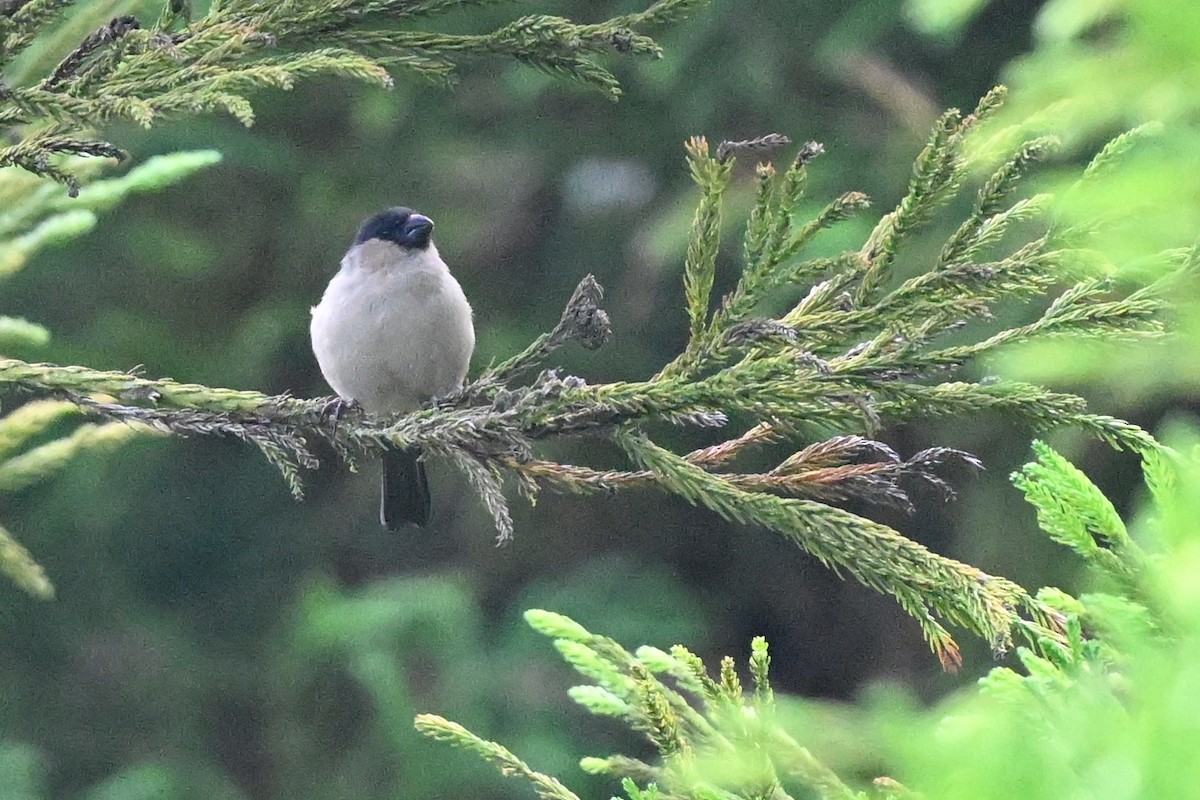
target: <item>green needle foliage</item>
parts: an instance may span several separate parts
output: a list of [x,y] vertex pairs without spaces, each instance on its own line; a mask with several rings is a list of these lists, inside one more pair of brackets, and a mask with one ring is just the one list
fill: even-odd
[[1031,797],[1186,797],[1192,795],[1200,774],[1196,753],[1197,694],[1188,687],[1196,686],[1200,627],[1194,585],[1197,544],[1195,521],[1200,485],[1195,430],[1167,437],[1179,452],[1152,455],[1143,462],[1150,502],[1128,532],[1099,492],[1078,469],[1043,444],[1035,448],[1037,459],[1013,477],[1035,506],[1045,532],[1083,555],[1095,587],[1076,600],[1049,589],[1040,594],[1063,609],[1068,623],[1065,647],[1046,648],[1041,656],[1022,648],[1019,653],[1025,675],[1008,668],[994,669],[980,685],[980,691],[948,703],[923,725],[894,719],[889,735],[896,760],[913,779],[905,782],[929,797]]
[[[630,800],[681,798],[787,798],[799,787],[805,787],[815,798],[849,800],[864,796],[850,788],[779,726],[768,674],[770,660],[766,641],[760,636],[753,641],[748,667],[753,688],[745,695],[733,658],[726,657],[713,677],[698,656],[677,644],[670,653],[648,646],[631,653],[612,639],[591,633],[566,616],[534,609],[524,616],[532,628],[549,637],[570,665],[593,683],[571,688],[570,697],[593,714],[620,719],[646,736],[662,759],[658,765],[622,755],[584,758],[580,765],[586,772],[621,777]],[[471,751],[497,766],[503,774],[526,779],[543,799],[566,800],[577,797],[557,780],[537,772],[499,744],[481,738],[457,724],[430,713],[417,716],[415,726],[423,734]]]
[[[118,178],[87,179],[85,194],[70,199],[60,187],[40,176],[12,168],[0,170],[0,279],[21,270],[38,251],[91,231],[98,222],[98,213],[110,209],[132,194],[156,191],[219,161],[220,155],[209,150],[154,157]],[[80,419],[80,404],[55,392],[13,408],[0,418],[0,491],[18,491],[54,475],[81,451],[112,449],[152,429],[110,420],[85,422],[63,429],[69,421]],[[0,570],[31,595],[45,600],[54,596],[53,585],[27,551],[5,530],[0,529]],[[41,325],[16,317],[0,316],[0,346],[7,353],[35,350],[46,345],[51,334]],[[101,163],[72,158],[63,164],[80,177],[94,175]]]
[[[1007,253],[996,246],[1004,233],[1046,206],[1046,198],[1012,199],[1019,177],[1052,146],[1044,139],[1023,144],[981,185],[976,202],[930,269],[904,279],[895,270],[904,241],[952,198],[968,176],[964,141],[1004,96],[997,88],[968,116],[952,110],[941,116],[915,165],[908,193],[874,228],[861,247],[829,257],[806,258],[805,250],[821,230],[867,208],[867,198],[854,191],[835,198],[810,221],[795,218],[809,167],[823,147],[806,143],[781,173],[766,162],[758,166],[756,199],[741,243],[745,261],[735,287],[718,302],[711,296],[721,251],[723,204],[736,158],[776,150],[788,140],[779,135],[722,144],[713,154],[700,136],[687,142],[687,159],[700,196],[683,270],[690,336],[682,352],[649,380],[596,384],[549,369],[523,379],[568,340],[598,348],[608,339],[611,322],[600,306],[601,289],[589,276],[580,283],[557,327],[514,357],[486,369],[460,392],[422,411],[392,419],[326,416],[327,402],[204,387],[124,373],[0,360],[0,384],[71,403],[88,416],[168,433],[232,436],[258,446],[300,496],[300,471],[318,466],[308,441],[323,438],[346,460],[385,447],[419,445],[430,455],[445,457],[462,470],[493,517],[501,543],[513,534],[502,480],[508,474],[531,499],[540,489],[585,493],[649,487],[673,493],[733,521],[781,534],[831,567],[895,598],[917,622],[946,669],[958,667],[958,648],[946,624],[963,627],[1005,653],[1018,635],[1036,646],[1063,636],[1061,613],[1013,583],[930,551],[892,529],[831,504],[851,498],[913,510],[902,483],[915,477],[953,494],[943,473],[979,465],[968,453],[937,447],[904,457],[872,438],[882,426],[930,416],[998,411],[1039,431],[1066,425],[1080,427],[1119,447],[1148,453],[1158,448],[1152,437],[1129,423],[1089,412],[1082,398],[1020,383],[953,380],[959,367],[1006,344],[1066,334],[1113,339],[1159,335],[1160,286],[1122,296],[1084,270],[1079,230],[1059,231],[1051,223]],[[540,459],[538,440],[579,433],[610,438],[629,456],[629,469],[604,471]],[[997,303],[1035,298],[1066,284],[1038,321],[952,345],[945,339],[975,320],[988,321]],[[719,445],[676,453],[651,438],[656,425],[710,428],[733,425],[738,429]],[[747,452],[771,448],[780,454],[774,468],[753,472],[739,470],[735,461]],[[630,22],[653,21],[682,4],[660,3]],[[248,5],[266,18],[297,13]],[[1194,256],[1180,255],[1180,269],[1194,270]],[[779,303],[789,292],[802,298],[789,306]]]
[[[220,160],[213,150],[153,157],[120,177],[100,179],[100,172],[125,153],[96,132],[102,124],[123,119],[147,127],[168,117],[224,110],[249,126],[254,119],[249,97],[255,90],[291,88],[300,78],[335,74],[391,87],[394,75],[449,83],[461,58],[505,56],[590,86],[616,99],[621,92],[613,76],[594,59],[605,51],[661,58],[661,48],[638,30],[676,20],[700,4],[700,0],[659,0],[642,11],[587,25],[545,15],[528,15],[485,35],[454,35],[413,30],[411,25],[466,7],[490,4],[489,0],[333,0],[297,3],[268,0],[218,0],[194,17],[187,2],[168,0],[153,17],[132,16],[146,5],[130,1],[74,5],[68,0],[3,0],[0,4],[0,154],[0,279],[22,269],[39,250],[88,233],[99,217],[130,194],[160,190]],[[142,434],[187,431],[236,437],[258,445],[298,492],[298,469],[317,467],[301,431],[280,416],[260,413],[282,399],[75,368],[43,367],[8,358],[6,387],[26,387],[39,397],[0,418],[0,491],[18,491],[55,473],[81,450],[111,447]],[[0,528],[0,570],[35,597],[52,597],[54,588],[26,550]],[[0,345],[9,356],[45,345],[51,335],[43,326],[17,317],[0,316]],[[482,492],[495,489],[490,472],[472,472]],[[508,514],[502,503],[488,505],[498,515]],[[73,39],[82,24],[92,32]],[[94,421],[78,424],[81,411]]]
[[556,779],[532,769],[523,761],[501,745],[481,738],[459,725],[434,715],[418,715],[415,723],[417,730],[433,739],[450,743],[476,753],[497,766],[503,775],[521,777],[533,785],[538,796],[547,800],[579,800],[577,796]]
[[153,20],[113,13],[138,6],[128,1],[82,12],[106,20],[45,70],[25,51],[56,39],[56,26],[71,0],[5,0],[0,11],[0,129],[20,126],[16,142],[0,149],[0,167],[16,166],[66,184],[73,196],[81,188],[74,172],[56,159],[62,154],[123,158],[122,149],[91,132],[97,124],[120,119],[148,127],[165,117],[223,111],[249,126],[255,117],[248,95],[260,89],[290,89],[299,80],[320,75],[337,75],[390,88],[394,75],[449,83],[461,58],[505,56],[619,98],[618,81],[594,59],[606,51],[661,58],[660,46],[637,30],[679,19],[704,0],[659,0],[644,10],[589,25],[547,15],[527,15],[486,34],[460,35],[414,30],[412,25],[466,7],[496,4],[497,0],[316,0],[308,3],[269,0],[214,0],[204,14],[191,18],[189,2],[169,0]]
[[[590,632],[564,616],[542,610],[527,611],[526,618],[589,683],[569,689],[569,696],[594,715],[613,718],[642,733],[655,749],[653,762],[621,754],[581,759],[583,771],[620,779],[628,800],[728,800],[964,798],[1191,797],[1200,774],[1196,753],[1200,628],[1194,576],[1197,553],[1194,516],[1200,505],[1197,435],[1193,430],[1182,443],[1191,456],[1151,454],[1143,462],[1152,503],[1137,529],[1137,545],[1104,497],[1079,470],[1044,444],[1035,445],[1036,459],[1013,477],[1037,510],[1044,532],[1082,554],[1097,588],[1076,598],[1054,589],[1041,589],[1039,599],[1060,612],[1062,635],[1042,640],[1039,649],[1017,648],[1018,668],[997,667],[976,685],[928,710],[882,697],[848,715],[824,707],[819,713],[865,754],[858,769],[842,778],[813,752],[837,755],[829,725],[812,724],[804,702],[776,695],[769,682],[770,659],[766,640],[755,638],[745,673],[728,656],[713,670],[680,644],[667,651],[645,645],[632,653],[613,640]],[[419,732],[474,752],[509,775],[530,781],[541,797],[574,798],[560,782],[536,772],[508,750],[438,716],[423,713],[415,721]]]
[[1144,554],[1130,536],[1116,509],[1085,475],[1043,442],[1035,441],[1033,445],[1038,461],[1025,465],[1011,480],[1037,510],[1039,526],[1054,540],[1069,547],[1088,561],[1097,572],[1122,583],[1127,593],[1136,593],[1136,584],[1132,583],[1141,572]]

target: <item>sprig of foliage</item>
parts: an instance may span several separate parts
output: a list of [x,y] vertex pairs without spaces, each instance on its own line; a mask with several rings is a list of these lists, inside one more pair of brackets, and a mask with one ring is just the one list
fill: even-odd
[[[1143,472],[1153,512],[1142,519],[1143,543],[1136,542],[1110,501],[1079,469],[1042,441],[1033,442],[1036,459],[1012,474],[1011,480],[1037,512],[1039,526],[1053,540],[1070,548],[1086,562],[1095,585],[1071,607],[1075,616],[1099,636],[1089,644],[1089,658],[1114,659],[1117,653],[1129,650],[1132,641],[1157,645],[1187,629],[1190,623],[1173,610],[1160,582],[1163,569],[1163,519],[1189,499],[1197,475],[1195,454],[1183,454],[1166,449],[1144,456]],[[1062,668],[1071,666],[1061,663],[1062,650],[1053,647],[1044,654]],[[1175,527],[1182,521],[1177,518],[1166,523]]]
[[579,800],[577,796],[556,779],[532,769],[523,761],[503,746],[477,736],[458,724],[429,713],[416,716],[415,725],[417,730],[433,739],[446,742],[475,753],[495,765],[503,775],[523,778],[534,786],[537,795],[545,800]]
[[[1041,640],[1039,649],[1017,648],[1018,667],[995,667],[975,686],[925,712],[890,703],[854,710],[869,765],[904,777],[905,783],[883,775],[861,789],[829,768],[796,738],[795,716],[779,712],[798,701],[776,696],[769,683],[770,651],[763,637],[753,639],[747,671],[753,686],[747,691],[734,661],[726,656],[714,672],[682,644],[666,650],[644,645],[632,653],[610,638],[594,634],[570,618],[540,609],[525,612],[529,625],[552,640],[557,650],[589,683],[569,689],[569,697],[594,715],[613,718],[642,733],[656,750],[652,761],[620,754],[580,759],[583,771],[620,779],[628,799],[724,798],[728,800],[804,797],[843,799],[1005,797],[1018,785],[1023,797],[1046,798],[1095,793],[1097,776],[1109,776],[1114,762],[1159,797],[1183,796],[1194,782],[1193,693],[1179,690],[1195,680],[1200,621],[1194,603],[1195,513],[1200,485],[1195,432],[1189,433],[1191,455],[1165,450],[1146,456],[1143,467],[1153,503],[1141,527],[1148,554],[1135,544],[1109,503],[1084,474],[1044,444],[1035,444],[1036,459],[1013,477],[1037,510],[1044,532],[1078,551],[1102,589],[1074,597],[1053,588],[1039,591],[1038,600],[1060,614],[1062,635]],[[522,775],[533,771],[510,752],[434,715],[421,715],[416,727],[428,736],[452,741],[498,763],[508,775]],[[820,727],[800,727],[814,746],[827,743]]]
[[[157,190],[219,160],[215,152],[179,153],[151,159],[118,178],[96,179],[108,160],[124,158],[122,150],[91,132],[103,123],[123,119],[147,126],[170,116],[225,110],[249,126],[254,118],[248,94],[262,88],[291,88],[297,80],[316,75],[341,75],[391,87],[393,72],[447,83],[461,58],[500,55],[583,82],[616,98],[620,91],[613,76],[594,59],[607,51],[661,58],[661,49],[640,30],[681,18],[704,0],[658,0],[644,10],[586,26],[556,17],[529,15],[484,35],[453,35],[410,30],[407,23],[491,0],[334,0],[310,4],[236,0],[210,3],[203,14],[192,19],[189,4],[169,0],[154,21],[121,13],[135,8],[129,3],[78,8],[65,20],[65,0],[15,0],[0,5],[0,128],[10,144],[0,148],[0,277],[19,271],[38,250],[89,231],[103,212],[131,193]],[[277,415],[259,413],[263,406],[307,415],[309,405],[288,406],[284,399],[76,368],[51,368],[45,381],[35,376],[48,370],[10,358],[10,386],[24,386],[53,399],[28,403],[0,420],[0,489],[15,491],[55,472],[77,452],[156,432],[230,436],[256,445],[299,494],[300,471],[318,466],[300,428]],[[442,450],[465,471],[503,531],[511,529],[497,464],[450,446]],[[49,597],[54,590],[26,551],[5,531],[0,540],[0,569],[36,596]],[[50,339],[47,329],[18,317],[0,317],[0,345],[20,349],[36,348]],[[550,334],[535,344],[523,357],[536,362],[565,341]],[[63,432],[62,418],[83,413],[109,422],[85,423]],[[499,387],[522,369],[519,358],[494,375]],[[600,330],[607,324],[591,299],[582,298],[578,314],[595,314]],[[88,24],[97,26],[71,50],[64,44]],[[564,318],[561,335],[589,323],[587,319]],[[334,441],[347,461],[354,455],[350,442]],[[367,433],[351,444],[383,440]]]
[[1033,446],[1037,460],[1024,466],[1010,478],[1014,484],[1037,510],[1039,526],[1055,541],[1068,546],[1092,565],[1099,573],[1128,585],[1143,569],[1144,554],[1131,537],[1113,505],[1081,471],[1042,441],[1034,441]]
[[66,196],[59,187],[35,175],[10,169],[0,171],[0,277],[8,276],[23,268],[36,253],[45,248],[84,235],[96,226],[99,213],[110,210],[130,195],[158,191],[219,162],[220,154],[210,150],[177,153],[153,157],[119,177],[98,178],[102,163],[73,158],[62,166],[77,179],[87,179],[87,195],[73,198]]
[[121,159],[122,149],[90,132],[110,120],[124,120],[148,127],[162,119],[183,114],[227,112],[248,126],[255,118],[249,95],[259,89],[291,89],[297,81],[320,75],[335,75],[391,88],[394,74],[443,83],[452,81],[457,63],[468,57],[507,57],[599,90],[615,100],[621,94],[616,78],[595,59],[608,52],[660,58],[662,49],[640,30],[679,19],[705,0],[658,0],[643,11],[588,25],[548,15],[528,15],[486,34],[449,34],[410,29],[412,21],[440,15],[462,6],[491,4],[496,1],[324,0],[296,4],[271,0],[228,0],[211,3],[203,15],[188,19],[187,4],[170,1],[153,21],[129,15],[112,17],[112,8],[81,9],[98,27],[44,72],[26,50],[41,42],[48,47],[55,41],[55,26],[70,3],[59,0],[31,0],[0,7],[0,126],[15,143],[0,148],[0,167],[15,166],[65,184],[73,196],[80,190],[76,175],[58,162],[62,154]]
[[[958,647],[945,624],[958,625],[984,638],[999,653],[1012,648],[1016,634],[1037,646],[1063,637],[1062,614],[1014,584],[937,554],[882,525],[829,504],[858,498],[912,509],[904,484],[913,477],[950,491],[944,472],[976,461],[957,450],[937,447],[903,458],[872,437],[882,426],[937,415],[1001,412],[1040,431],[1064,425],[1082,427],[1115,446],[1147,453],[1158,448],[1152,437],[1127,422],[1091,413],[1081,398],[1018,382],[949,380],[957,368],[1008,343],[1061,335],[1119,338],[1158,335],[1161,292],[1152,287],[1122,298],[1091,276],[1079,277],[1078,231],[1060,239],[1052,229],[1007,253],[995,253],[995,232],[1044,202],[1011,201],[1018,177],[1049,145],[1041,140],[1022,145],[983,185],[974,209],[930,270],[904,278],[893,275],[895,259],[910,232],[928,221],[966,179],[965,137],[1000,101],[1002,90],[986,96],[973,114],[945,113],[918,159],[908,195],[880,220],[862,247],[828,258],[806,258],[804,250],[819,231],[867,205],[862,194],[842,194],[809,222],[794,219],[808,168],[823,148],[808,142],[781,174],[763,164],[742,247],[747,260],[733,290],[717,304],[710,297],[720,259],[721,207],[737,152],[762,152],[753,142],[731,143],[713,155],[700,137],[688,141],[688,160],[701,194],[683,272],[691,335],[682,353],[650,380],[595,384],[548,369],[525,383],[522,378],[569,340],[599,347],[610,332],[598,285],[589,276],[577,289],[555,330],[434,407],[389,420],[352,415],[333,422],[321,413],[326,402],[213,389],[131,375],[0,360],[0,383],[68,398],[91,416],[143,423],[161,431],[232,436],[254,443],[278,466],[298,496],[300,471],[317,465],[308,441],[323,438],[345,457],[384,447],[418,445],[462,469],[496,522],[500,542],[513,534],[502,481],[510,473],[529,497],[541,489],[589,493],[652,485],[709,508],[728,519],[775,531],[838,570],[892,596],[916,619],[946,669],[959,665]],[[625,450],[633,467],[604,472],[537,458],[538,440],[583,433],[610,437]],[[974,320],[988,320],[998,303],[1035,297],[1064,282],[1069,285],[1038,320],[962,344],[945,344],[942,338]],[[715,447],[677,454],[653,442],[645,425],[721,427],[734,418],[746,426]],[[763,472],[739,471],[738,457],[767,447],[780,453],[775,466]],[[792,307],[779,309],[779,295],[809,287]]]
[[[87,191],[80,198],[68,198],[62,189],[40,176],[16,170],[0,170],[0,279],[16,273],[40,250],[85,234],[97,224],[99,213],[110,209],[131,195],[159,190],[219,161],[219,155],[211,151],[197,151],[154,157],[118,178],[94,178],[100,163],[76,159],[65,164],[77,180],[84,179]],[[155,431],[152,427],[135,421],[128,425],[118,421],[86,422],[68,427],[96,397],[75,396],[66,389],[20,405],[0,418],[0,491],[15,492],[51,477],[84,450],[105,451]],[[33,596],[45,600],[54,596],[53,584],[24,548],[7,531],[0,529],[0,570]],[[39,324],[15,317],[0,316],[0,343],[7,352],[35,350],[48,344],[50,332]]]
[[1195,694],[1178,689],[1196,681],[1200,621],[1192,588],[1197,541],[1194,522],[1200,487],[1195,430],[1168,435],[1178,449],[1150,454],[1142,462],[1149,498],[1131,535],[1106,499],[1082,472],[1044,444],[1035,444],[1036,459],[1012,478],[1035,506],[1043,531],[1082,555],[1097,589],[1074,598],[1045,588],[1038,595],[1064,612],[1067,636],[1059,646],[1045,648],[1040,655],[1022,648],[1018,651],[1023,673],[1006,667],[993,669],[980,684],[980,692],[939,708],[926,719],[907,718],[893,745],[893,758],[921,780],[909,784],[929,798],[994,796],[997,789],[1020,785],[1022,797],[1049,798],[1072,794],[1095,794],[1116,763],[1124,775],[1135,776],[1141,794],[1159,797],[1184,797],[1196,781],[1195,741],[1188,733],[1196,712]]
[[7,530],[0,528],[0,570],[21,589],[37,599],[47,600],[54,598],[54,588],[41,566],[36,563],[29,551],[13,538]]
[[[526,621],[537,631],[549,637],[569,664],[592,683],[571,688],[569,696],[593,714],[619,719],[644,735],[657,751],[661,763],[653,764],[623,755],[583,758],[579,765],[586,772],[620,777],[630,800],[692,798],[786,798],[808,796],[829,800],[856,800],[867,796],[851,788],[800,744],[776,720],[776,700],[770,687],[768,643],[760,636],[753,641],[748,667],[753,688],[745,693],[734,660],[726,656],[713,676],[698,657],[679,644],[669,652],[645,646],[632,653],[610,638],[593,634],[566,616],[535,609],[525,614]],[[435,715],[422,713],[415,721],[419,732],[468,750],[495,764],[504,774],[524,777],[541,797],[561,800],[576,797],[557,780],[538,773],[501,745],[478,737],[457,724]]]

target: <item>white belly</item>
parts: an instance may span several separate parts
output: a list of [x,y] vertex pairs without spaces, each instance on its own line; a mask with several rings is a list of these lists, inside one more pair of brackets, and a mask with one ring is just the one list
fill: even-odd
[[447,394],[463,385],[474,343],[471,309],[458,283],[450,274],[431,245],[430,251],[411,257],[397,267],[371,268],[367,265],[347,265],[332,279],[319,305],[312,309],[311,333],[314,352],[326,380],[339,396],[359,401],[369,413],[412,411],[431,398]]

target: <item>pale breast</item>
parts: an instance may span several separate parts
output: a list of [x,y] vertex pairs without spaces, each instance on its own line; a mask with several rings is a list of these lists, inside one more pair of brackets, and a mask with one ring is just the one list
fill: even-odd
[[432,258],[405,263],[403,269],[369,269],[356,264],[342,269],[330,283],[320,304],[313,309],[311,329],[314,352],[325,378],[339,395],[360,401],[369,412],[381,413],[411,410],[432,397],[445,395],[462,385],[475,343],[470,307],[460,287],[430,247]]

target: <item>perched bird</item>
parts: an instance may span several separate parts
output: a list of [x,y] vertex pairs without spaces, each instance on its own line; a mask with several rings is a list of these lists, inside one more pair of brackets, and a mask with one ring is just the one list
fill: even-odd
[[[342,399],[356,402],[367,412],[378,416],[415,410],[430,399],[446,395],[462,386],[475,343],[471,307],[431,239],[434,221],[405,207],[393,207],[377,213],[363,223],[318,305],[312,308],[311,337],[313,350],[326,381]],[[394,531],[404,524],[427,525],[431,515],[431,500],[419,447],[390,450],[384,454],[380,515],[383,526]]]

